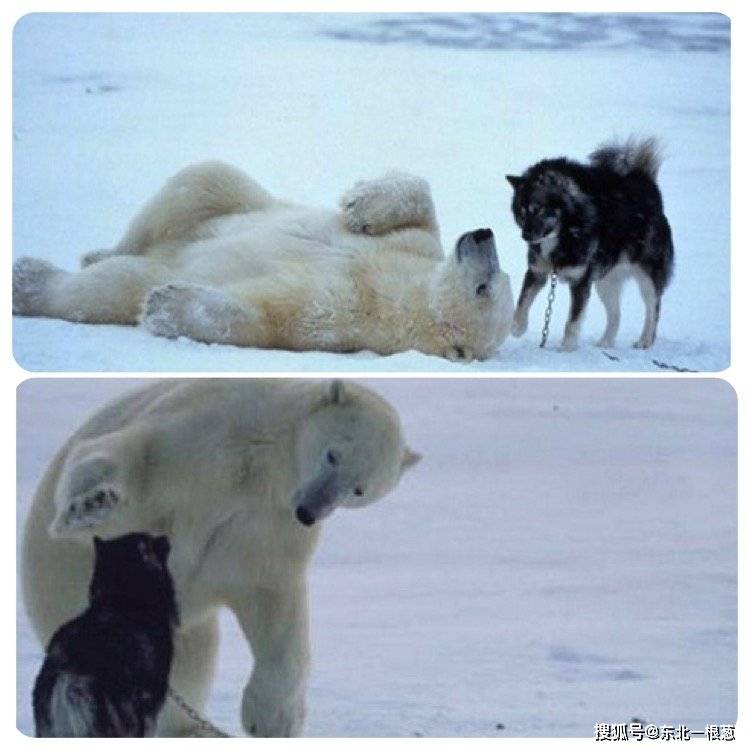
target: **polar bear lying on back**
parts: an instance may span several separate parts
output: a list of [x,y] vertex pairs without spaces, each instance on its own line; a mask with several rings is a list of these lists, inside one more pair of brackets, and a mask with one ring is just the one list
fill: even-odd
[[[59,626],[85,609],[93,561],[92,535],[108,538],[135,531],[169,535],[171,549],[168,565],[173,578],[180,619],[169,683],[200,711],[208,697],[217,642],[217,607],[226,606],[235,614],[254,655],[253,671],[242,698],[242,722],[247,731],[259,736],[299,735],[303,726],[309,658],[306,569],[318,538],[320,521],[339,506],[356,507],[373,503],[391,491],[419,457],[407,448],[396,411],[380,397],[358,384],[305,380],[203,380],[162,381],[120,398],[95,414],[61,447],[37,489],[25,527],[22,548],[23,599],[36,632],[44,645]],[[159,735],[187,734],[193,727],[169,701],[158,718]]]
[[423,179],[394,172],[378,180],[359,182],[341,198],[339,212],[309,209],[278,200],[248,176],[228,165],[213,162],[190,166],[173,177],[138,213],[115,249],[86,254],[81,272],[69,273],[39,259],[21,258],[14,266],[14,313],[94,323],[142,324],[155,335],[255,347],[346,352],[367,349],[383,354],[413,349],[455,360],[485,359],[493,355],[508,334],[514,310],[509,278],[500,269],[491,230],[482,229],[462,235],[450,257],[444,257],[429,187]]

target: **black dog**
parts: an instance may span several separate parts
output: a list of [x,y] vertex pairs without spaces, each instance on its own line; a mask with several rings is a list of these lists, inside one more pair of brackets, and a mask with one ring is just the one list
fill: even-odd
[[170,547],[167,539],[137,532],[109,541],[94,538],[95,560],[89,595],[90,605],[83,614],[60,627],[49,642],[45,661],[34,685],[33,700],[36,735],[42,737],[136,737],[153,735],[157,715],[165,700],[173,652],[173,631],[178,619],[172,580],[166,566]]
[[564,351],[577,348],[581,319],[594,282],[607,312],[607,327],[598,345],[608,347],[613,345],[619,325],[621,288],[627,278],[636,277],[646,308],[645,322],[641,336],[633,345],[638,348],[648,348],[654,343],[663,293],[672,274],[674,254],[670,227],[664,214],[661,193],[655,181],[660,162],[655,140],[631,141],[624,144],[604,146],[590,155],[588,165],[561,158],[543,160],[527,169],[522,176],[506,176],[514,190],[512,211],[528,247],[528,266],[514,316],[512,333],[521,336],[527,328],[529,307],[553,270],[571,285],[571,305],[562,345]]

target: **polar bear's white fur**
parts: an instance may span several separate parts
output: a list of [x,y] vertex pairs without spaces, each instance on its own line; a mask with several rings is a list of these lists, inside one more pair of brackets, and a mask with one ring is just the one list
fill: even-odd
[[46,316],[81,322],[135,324],[140,321],[154,334],[247,346],[301,350],[355,351],[366,348],[385,355],[411,349],[452,359],[483,359],[493,355],[508,333],[514,308],[508,276],[500,270],[492,234],[486,229],[464,234],[449,257],[444,257],[429,187],[423,179],[393,172],[378,180],[359,182],[341,198],[339,211],[316,210],[279,201],[243,172],[222,163],[211,162],[190,166],[170,179],[133,219],[124,237],[114,249],[85,254],[81,271],[72,274],[40,259],[22,258],[14,265],[14,312],[21,315]]
[[[25,605],[41,642],[46,644],[56,628],[85,608],[93,558],[92,535],[106,538],[137,530],[170,536],[169,567],[175,582],[180,619],[170,684],[200,710],[208,697],[217,640],[216,608],[227,606],[236,616],[254,654],[254,669],[242,696],[241,715],[245,730],[259,736],[295,736],[301,731],[305,714],[305,691],[309,660],[306,569],[319,535],[319,521],[338,506],[355,507],[373,503],[394,488],[404,471],[419,459],[405,444],[397,414],[384,400],[358,384],[304,380],[201,380],[162,381],[120,398],[91,417],[61,448],[39,485],[25,526],[22,554],[22,580]],[[190,733],[190,723],[169,701],[158,721],[160,735]]]

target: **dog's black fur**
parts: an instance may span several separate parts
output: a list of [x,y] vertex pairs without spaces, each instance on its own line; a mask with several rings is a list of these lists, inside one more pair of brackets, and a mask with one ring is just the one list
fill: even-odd
[[137,532],[109,541],[94,538],[95,560],[89,595],[89,607],[83,614],[60,627],[53,636],[47,648],[47,655],[32,691],[36,736],[117,737],[151,736],[155,729],[156,717],[165,700],[173,652],[173,632],[178,620],[173,583],[166,565],[170,547],[167,539]]
[[604,146],[590,155],[588,165],[563,158],[545,159],[528,168],[521,176],[506,176],[514,190],[512,212],[528,246],[528,267],[516,309],[513,332],[518,336],[525,332],[529,307],[553,270],[571,284],[571,308],[563,343],[564,349],[573,349],[577,344],[579,322],[588,300],[592,283],[596,283],[608,314],[607,329],[599,344],[612,347],[619,322],[619,297],[621,284],[628,275],[636,275],[648,310],[643,333],[635,345],[644,348],[651,346],[655,337],[662,295],[672,275],[674,255],[670,226],[664,214],[661,194],[656,181],[660,161],[655,140],[650,139],[639,142],[632,140],[624,144]]

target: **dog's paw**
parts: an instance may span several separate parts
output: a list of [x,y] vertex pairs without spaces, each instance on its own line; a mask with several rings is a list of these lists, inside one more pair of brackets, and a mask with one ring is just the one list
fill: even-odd
[[615,344],[614,337],[607,336],[603,336],[597,341],[596,346],[600,348],[613,348]]
[[571,339],[563,339],[560,345],[558,350],[562,352],[572,352],[578,350],[578,341]]
[[517,338],[525,334],[528,328],[528,319],[520,317],[514,317],[510,330],[512,335]]
[[655,340],[655,337],[642,336],[632,344],[633,348],[642,350],[649,349],[653,344]]
[[12,281],[12,312],[16,315],[37,315],[42,314],[44,301],[50,279],[60,270],[55,266],[44,260],[28,257],[22,257],[13,264]]

